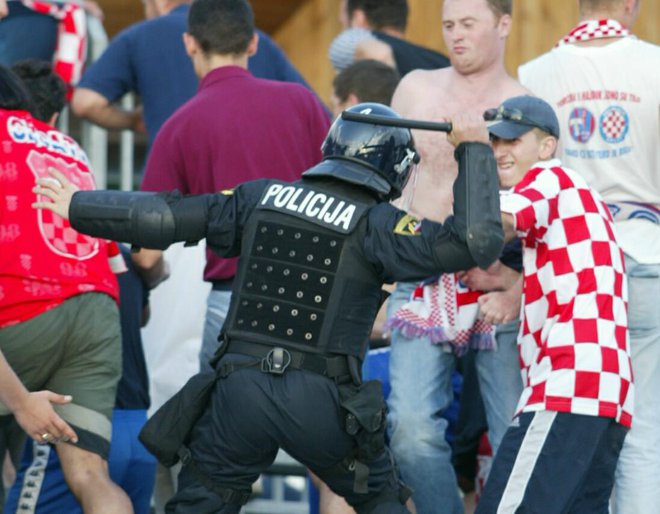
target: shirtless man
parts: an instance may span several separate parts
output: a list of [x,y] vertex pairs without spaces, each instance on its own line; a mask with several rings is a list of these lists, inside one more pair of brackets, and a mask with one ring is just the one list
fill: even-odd
[[[437,513],[440,504],[447,513],[462,512],[455,475],[450,462],[450,448],[444,437],[447,422],[440,416],[452,400],[450,380],[456,357],[438,345],[432,345],[427,338],[408,338],[396,330],[392,335],[390,370],[392,390],[389,400],[389,425],[391,446],[401,470],[403,480],[414,489],[413,498],[418,514]],[[405,76],[395,92],[392,107],[404,117],[437,121],[444,121],[462,111],[481,113],[500,104],[504,99],[527,92],[504,68],[505,42],[511,28],[512,0],[445,0],[443,8],[443,32],[452,67],[435,70],[416,70]],[[441,221],[450,214],[453,181],[457,173],[452,147],[445,134],[417,130],[414,137],[422,158],[416,176],[411,179],[399,205],[417,217]],[[516,322],[497,332],[498,350],[478,352],[477,364],[493,445],[497,445],[512,417],[522,387],[515,344]],[[388,310],[391,317],[408,299],[415,284],[399,283],[390,300]]]

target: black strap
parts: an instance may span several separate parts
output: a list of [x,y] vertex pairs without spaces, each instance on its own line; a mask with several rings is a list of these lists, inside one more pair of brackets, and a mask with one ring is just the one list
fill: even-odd
[[[335,379],[346,377],[350,377],[350,372],[347,357],[342,355],[334,356],[325,356],[297,351],[286,348],[285,350],[290,358],[288,362],[287,367],[314,372],[327,377]],[[232,340],[228,342],[226,352],[246,354],[261,359],[265,359],[271,355],[275,347],[268,345],[243,341]],[[270,371],[266,369],[263,371]]]
[[188,466],[194,474],[198,481],[205,487],[219,496],[225,504],[233,504],[244,505],[250,500],[251,492],[245,492],[221,486],[213,482],[196,464],[193,459],[190,451],[186,446],[182,446],[177,452],[181,460],[183,466]]

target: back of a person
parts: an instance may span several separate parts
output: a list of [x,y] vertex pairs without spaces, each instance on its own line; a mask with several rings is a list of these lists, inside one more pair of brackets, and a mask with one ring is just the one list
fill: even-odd
[[[601,193],[607,202],[630,201],[657,203],[660,189],[660,175],[652,171],[660,169],[660,152],[657,135],[660,131],[660,120],[657,112],[660,96],[660,47],[645,42],[632,37],[627,37],[600,47],[587,47],[565,44],[521,67],[519,72],[522,83],[554,106],[564,135],[560,148],[563,162],[584,176],[589,184]],[[552,80],[548,80],[548,70],[552,70]],[[612,73],[617,69],[626,71],[621,73]]]
[[[204,149],[203,153],[190,148],[190,160],[185,163],[183,174],[190,179],[188,194],[196,194],[232,188],[239,183],[264,177],[275,178],[287,181],[299,179],[302,172],[320,160],[321,156],[320,145],[328,126],[320,126],[312,115],[314,110],[321,109],[312,94],[301,86],[259,79],[246,78],[245,72],[227,68],[218,72],[229,78],[223,84],[221,96],[212,89],[204,90],[188,104],[186,111],[186,122],[175,131],[199,130],[195,137],[195,144]],[[175,115],[171,123],[176,124],[183,121]],[[210,171],[200,173],[194,171],[210,167]]]
[[198,84],[192,65],[186,53],[181,38],[186,29],[188,5],[184,4],[177,7],[167,14],[145,22],[146,26],[135,43],[140,46],[144,45],[138,54],[146,57],[142,62],[135,62],[140,98],[144,108],[147,133],[154,137],[161,126],[176,109],[195,94]]
[[[198,82],[182,41],[182,36],[186,29],[188,5],[184,4],[177,7],[167,14],[136,24],[119,34],[113,44],[125,46],[131,57],[131,74],[144,108],[146,130],[152,140],[162,125],[173,112],[196,93]],[[132,84],[115,84],[117,91],[111,91],[112,85],[103,74],[95,74],[93,67],[90,72],[85,74],[80,86],[97,90],[113,99],[123,95],[125,91],[131,88]],[[94,66],[112,66],[113,62],[107,62],[101,58]]]
[[48,168],[54,167],[64,174],[81,189],[93,189],[94,181],[88,167],[87,158],[75,141],[23,111],[0,111],[0,137],[4,154],[0,180],[5,201],[0,211],[2,230],[0,241],[0,284],[4,293],[0,297],[0,327],[24,321],[55,307],[71,296],[90,291],[104,292],[113,296],[117,296],[117,282],[108,264],[108,256],[105,241],[74,232],[69,223],[58,216],[33,210],[30,204],[38,198],[32,192],[36,179],[48,175]]
[[[330,124],[324,109],[311,92],[299,85],[254,78],[247,70],[236,66],[226,66],[211,71],[202,81],[199,93],[175,113],[163,127],[149,161],[142,185],[142,190],[151,191],[179,188],[183,194],[199,194],[230,189],[243,182],[264,177],[290,181],[300,178],[302,172],[321,159],[320,145]],[[183,161],[167,164],[176,167],[176,177],[163,177],[158,172],[160,159],[167,158],[158,150],[171,145],[179,146]],[[209,263],[206,268],[205,277],[223,275],[232,277],[236,266],[233,261],[223,261],[208,251]]]

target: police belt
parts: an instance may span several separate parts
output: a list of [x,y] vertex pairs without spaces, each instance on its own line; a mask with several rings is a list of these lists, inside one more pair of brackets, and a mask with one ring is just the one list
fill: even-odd
[[[343,355],[327,356],[298,351],[286,348],[244,341],[231,340],[227,342],[225,353],[236,353],[248,355],[260,359],[262,371],[274,374],[281,374],[290,367],[296,369],[310,371],[332,379],[338,380],[351,377],[347,356]],[[244,367],[239,364],[234,367],[231,363],[222,363],[218,369],[220,376],[227,375],[236,369]]]

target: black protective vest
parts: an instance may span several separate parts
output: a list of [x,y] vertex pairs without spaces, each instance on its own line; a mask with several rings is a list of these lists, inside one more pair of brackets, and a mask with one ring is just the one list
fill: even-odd
[[377,202],[372,197],[356,193],[356,186],[329,185],[325,182],[304,180],[294,183],[273,182],[267,189],[244,227],[241,258],[236,277],[232,300],[224,331],[229,340],[243,340],[317,354],[342,354],[363,357],[373,323],[381,302],[382,281],[363,256],[362,241],[366,230],[368,209]]

